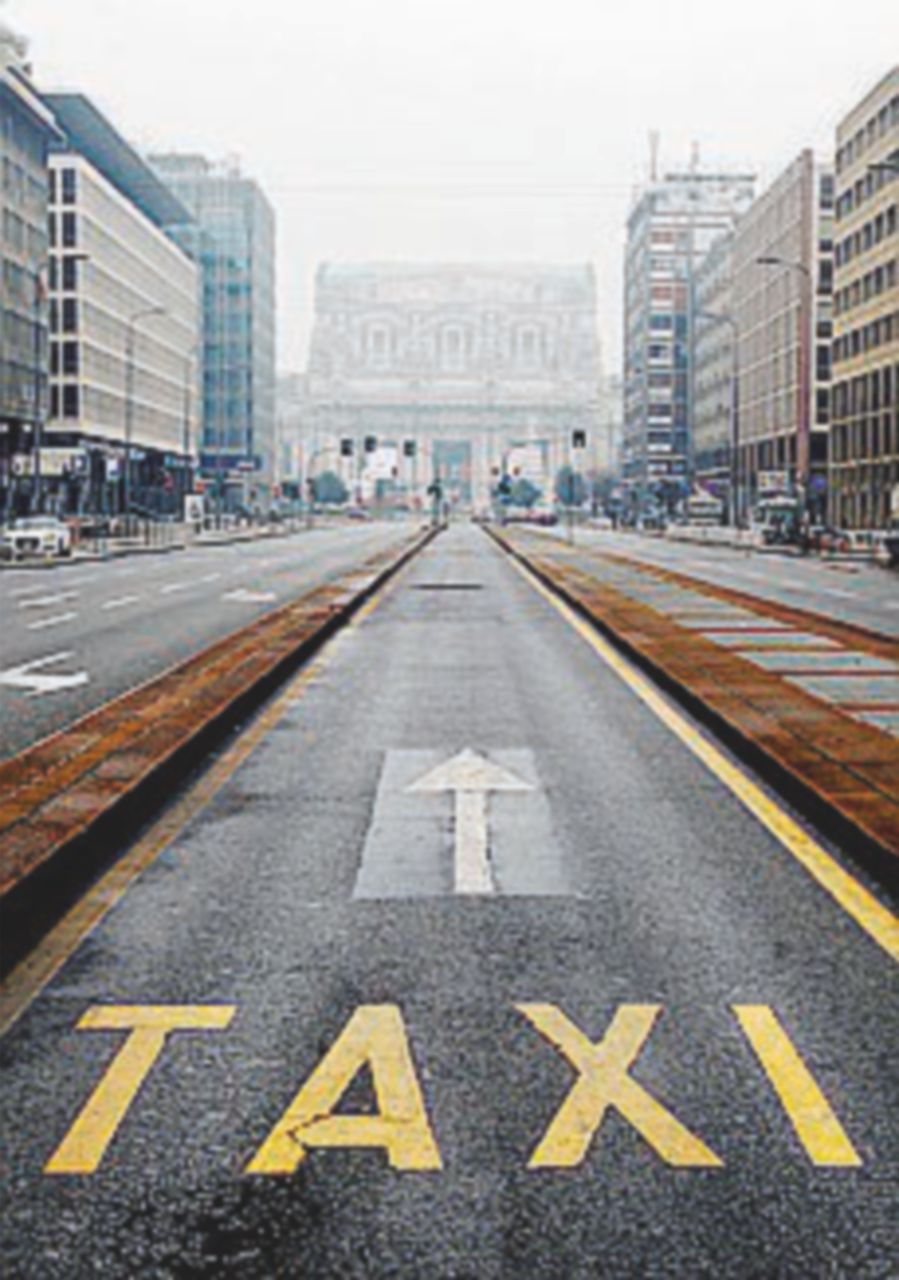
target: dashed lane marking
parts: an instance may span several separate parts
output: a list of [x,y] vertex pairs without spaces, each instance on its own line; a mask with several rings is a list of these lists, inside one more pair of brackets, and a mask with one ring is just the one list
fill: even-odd
[[75,619],[79,616],[77,612],[68,612],[48,618],[29,624],[27,629],[31,631],[38,631],[53,628]]
[[597,655],[778,841],[870,938],[899,963],[899,919],[844,868],[806,831],[691,723],[593,627],[545,585],[517,559],[510,557],[511,563],[525,579],[573,628]]
[[20,602],[20,608],[24,610],[49,607],[56,604],[60,604],[73,599],[77,598],[78,593],[74,591],[68,591],[52,595],[42,596],[35,599],[27,599]]
[[141,597],[137,595],[129,595],[111,600],[103,604],[102,609],[106,611],[116,610],[122,608],[139,601]]

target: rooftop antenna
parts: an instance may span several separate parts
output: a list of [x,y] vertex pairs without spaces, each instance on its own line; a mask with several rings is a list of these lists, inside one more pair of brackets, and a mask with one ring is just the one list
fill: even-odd
[[650,181],[655,184],[658,180],[658,165],[660,136],[658,130],[650,130],[649,135],[650,161]]

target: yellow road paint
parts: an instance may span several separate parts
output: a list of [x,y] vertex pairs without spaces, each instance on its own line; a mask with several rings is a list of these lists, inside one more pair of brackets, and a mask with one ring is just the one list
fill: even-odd
[[899,919],[843,867],[804,829],[661,695],[650,682],[584,619],[537,578],[529,569],[513,558],[511,562],[536,591],[560,613],[595,652],[666,726],[782,845],[838,904],[892,959],[899,961]]
[[[392,1005],[360,1007],[299,1092],[245,1172],[252,1174],[284,1175],[293,1173],[310,1148],[384,1148],[392,1168],[407,1171],[433,1171],[442,1169],[440,1153],[430,1126],[400,1010]],[[365,1065],[370,1070],[379,1112],[373,1115],[334,1114],[334,1110],[355,1077]]]
[[734,1010],[742,1028],[780,1100],[797,1136],[814,1165],[829,1167],[861,1167],[862,1162],[824,1095],[772,1009],[765,1006],[737,1005]]
[[198,780],[86,894],[10,974],[0,988],[0,1037],[4,1036],[80,946],[143,873],[156,861],[199,813],[207,807],[261,743],[301,699],[310,685],[320,676],[342,636],[369,616],[414,564],[414,557],[377,591],[354,616],[347,627],[329,640],[319,655],[290,682],[283,693],[268,705],[225,753]]
[[227,1028],[235,1012],[234,1006],[96,1006],[85,1012],[78,1025],[78,1030],[130,1031],[128,1037],[60,1145],[45,1167],[46,1174],[91,1174],[96,1171],[139,1091],[162,1052],[168,1036],[173,1032],[219,1030]]
[[628,1121],[665,1162],[676,1167],[721,1167],[722,1161],[628,1073],[651,1032],[661,1007],[654,1005],[631,1005],[619,1007],[602,1041],[595,1045],[556,1006],[545,1004],[522,1004],[517,1007],[580,1074],[531,1158],[528,1168],[571,1168],[581,1164],[610,1106]]

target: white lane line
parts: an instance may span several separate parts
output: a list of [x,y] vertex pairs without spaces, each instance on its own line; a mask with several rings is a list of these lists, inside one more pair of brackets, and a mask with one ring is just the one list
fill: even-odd
[[41,591],[46,590],[46,582],[35,583],[29,586],[23,586],[9,592],[10,598],[21,598]]
[[106,611],[118,609],[139,601],[141,597],[136,595],[130,595],[111,600],[103,604],[102,609]]
[[63,614],[58,615],[33,623],[29,624],[27,629],[34,631],[38,631],[55,627],[77,618],[78,614],[75,612],[68,612]]
[[850,599],[854,598],[855,593],[837,588],[819,587],[818,589],[822,594],[826,594],[830,596],[841,598]]
[[51,605],[63,603],[77,597],[77,592],[70,591],[56,594],[56,595],[45,596],[34,599],[23,600],[20,604],[20,609],[41,608],[47,607]]
[[223,575],[217,572],[205,576],[176,583],[169,584],[161,588],[161,594],[171,594],[188,590],[218,580]]

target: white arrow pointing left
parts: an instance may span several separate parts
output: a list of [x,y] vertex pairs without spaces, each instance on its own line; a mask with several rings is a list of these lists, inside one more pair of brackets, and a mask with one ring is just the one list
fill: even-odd
[[74,655],[70,652],[61,652],[0,672],[0,686],[27,690],[29,697],[38,697],[85,685],[89,682],[89,675],[85,672],[66,674],[44,674],[43,669],[69,659]]

